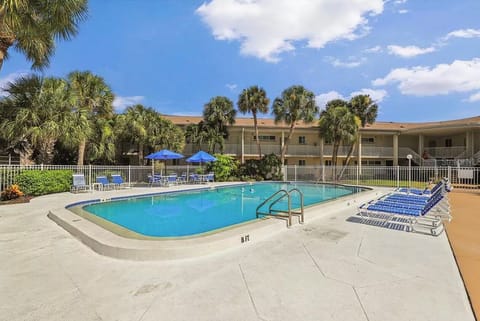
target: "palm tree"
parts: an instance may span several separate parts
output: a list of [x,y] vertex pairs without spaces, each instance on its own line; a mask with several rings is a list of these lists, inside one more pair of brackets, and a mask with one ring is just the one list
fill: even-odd
[[8,54],[9,47],[14,47],[18,51],[24,54],[28,60],[32,62],[32,68],[41,68],[49,65],[49,58],[53,55],[55,47],[55,39],[61,39],[68,40],[77,34],[78,24],[87,17],[87,0],[52,0],[46,1],[4,0],[0,6],[0,70]]
[[128,107],[123,114],[118,117],[118,129],[124,138],[137,145],[138,149],[138,162],[140,165],[144,164],[144,152],[145,148],[151,145],[152,138],[150,134],[150,126],[154,123],[158,113],[150,107],[146,107],[140,104],[132,106]]
[[334,177],[336,177],[336,171],[338,152],[340,145],[343,143],[349,144],[354,141],[357,135],[358,125],[357,117],[352,113],[350,111],[347,106],[347,102],[341,105],[342,100],[335,100],[326,104],[326,109],[320,114],[319,127],[320,135],[327,140],[331,141],[333,145],[332,158],[332,163],[334,167]]
[[22,155],[22,163],[26,162],[25,157],[31,157],[36,150],[37,154],[36,159],[38,163],[49,164],[52,162],[54,149],[56,143],[65,133],[68,129],[68,125],[71,121],[71,104],[67,89],[68,85],[63,79],[55,78],[44,78],[34,75],[26,77],[22,77],[7,86],[6,91],[8,95],[1,103],[1,107],[10,111],[10,116],[2,121],[0,129],[12,146],[19,143],[24,145],[26,154]]
[[75,139],[78,144],[78,158],[77,165],[84,165],[86,145],[91,141],[96,140],[97,136],[94,130],[95,126],[95,122],[100,121],[105,125],[110,124],[106,120],[113,118],[113,102],[114,96],[111,90],[102,77],[95,75],[88,71],[83,72],[77,71],[69,73],[68,78],[70,86],[70,93],[73,99],[74,113],[77,113],[77,118],[85,118],[89,121],[83,121],[75,127]]
[[211,130],[206,130],[210,133],[209,136],[217,136],[215,137],[211,137],[211,141],[216,141],[213,148],[214,150],[216,144],[219,144],[221,153],[223,153],[224,145],[224,141],[228,136],[228,126],[235,123],[236,110],[234,110],[232,101],[226,97],[218,96],[211,99],[204,107],[203,113],[204,121],[204,125]]
[[[351,98],[347,105],[350,111],[355,115],[356,119],[357,127],[360,127],[364,128],[366,124],[371,124],[375,121],[377,116],[378,108],[377,104],[371,99],[369,95],[358,95]],[[357,130],[355,137],[350,143],[350,147],[346,159],[345,164],[340,175],[341,176],[346,167],[349,163],[354,152],[356,144],[359,138],[359,131]]]
[[315,100],[315,95],[310,91],[299,85],[295,85],[288,88],[283,91],[281,97],[278,97],[274,100],[272,108],[275,119],[274,118],[275,123],[283,121],[290,127],[288,135],[283,145],[281,152],[281,161],[284,165],[286,150],[287,152],[288,145],[298,121],[302,121],[306,123],[312,123],[319,110]]
[[256,86],[252,86],[248,88],[243,90],[239,97],[237,104],[239,111],[244,114],[248,112],[252,113],[253,119],[254,120],[255,136],[259,157],[260,159],[262,156],[257,121],[257,114],[260,113],[264,114],[268,112],[269,99],[267,98],[265,90],[263,88]]
[[155,122],[150,126],[149,135],[151,135],[152,140],[152,144],[156,150],[166,148],[175,151],[180,152],[184,149],[185,143],[185,135],[181,128],[176,125],[171,121],[162,117],[159,113],[158,115],[157,113]]

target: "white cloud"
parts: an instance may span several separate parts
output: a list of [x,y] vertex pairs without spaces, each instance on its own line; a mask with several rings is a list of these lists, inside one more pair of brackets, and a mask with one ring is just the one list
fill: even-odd
[[295,50],[295,42],[306,41],[309,48],[321,48],[330,42],[344,39],[353,40],[368,32],[368,16],[382,14],[384,4],[382,0],[284,0],[213,0],[202,5],[195,11],[211,29],[215,38],[219,40],[235,40],[241,42],[241,53],[245,55],[254,56],[269,62],[277,62],[281,53]]
[[328,102],[335,99],[345,99],[341,94],[335,91],[331,91],[329,92],[320,94],[315,97],[316,98],[316,102],[320,109],[324,109],[325,106],[327,102]]
[[378,46],[376,46],[369,48],[365,49],[364,52],[367,53],[379,53],[383,51],[382,47],[377,45]]
[[406,3],[408,0],[396,0],[393,2],[397,5]]
[[347,61],[343,61],[333,57],[329,56],[324,59],[327,61],[335,67],[352,68],[358,67],[359,66],[365,62],[366,60],[365,58],[361,58],[357,59],[356,57],[349,57]]
[[[468,61],[460,60],[456,60],[449,64],[439,64],[432,68],[421,66],[410,68],[400,68],[392,70],[383,78],[379,78],[373,81],[373,86],[383,86],[392,83],[398,83],[398,88],[403,94],[410,95],[422,96],[445,95],[450,93],[475,91],[480,90],[480,58],[475,58]],[[470,96],[469,101],[474,101],[478,98],[477,94]]]
[[117,112],[122,112],[129,106],[136,105],[134,104],[139,104],[143,101],[145,97],[143,96],[128,96],[124,97],[120,96],[115,96],[113,103],[113,106]]
[[24,71],[21,71],[17,72],[11,73],[2,78],[0,78],[0,97],[5,97],[7,94],[4,90],[8,84],[13,82],[19,78],[23,76],[27,76],[28,74],[28,72]]
[[388,46],[389,54],[391,54],[396,55],[405,58],[409,58],[428,53],[434,52],[436,48],[432,47],[422,48],[415,46],[405,46],[405,47],[394,45],[390,45]]
[[402,9],[398,10],[398,13],[401,14],[405,14],[409,12],[409,10],[405,9]]
[[350,98],[357,95],[369,95],[372,100],[378,103],[382,102],[383,100],[388,94],[386,90],[380,89],[379,90],[375,89],[363,88],[363,89],[353,92],[350,94]]
[[379,90],[375,89],[364,88],[360,90],[352,92],[349,96],[344,96],[336,91],[332,91],[325,93],[320,94],[316,96],[316,102],[320,109],[324,109],[326,103],[332,100],[337,99],[349,100],[351,98],[357,95],[369,95],[374,101],[378,103],[382,101],[388,95],[386,90],[380,89]]
[[456,30],[449,33],[442,38],[445,41],[451,38],[473,38],[480,37],[480,29],[458,29],[460,30]]
[[238,86],[236,85],[238,84],[230,84],[228,83],[225,85],[230,91],[235,92]]
[[475,102],[480,101],[480,92],[478,92],[470,96],[467,100],[469,102]]

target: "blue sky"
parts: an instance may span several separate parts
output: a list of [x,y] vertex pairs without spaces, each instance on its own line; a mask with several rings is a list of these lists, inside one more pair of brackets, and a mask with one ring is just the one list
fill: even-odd
[[[89,4],[89,18],[81,24],[78,36],[68,42],[59,42],[50,66],[43,71],[44,76],[65,76],[72,70],[89,70],[103,77],[116,94],[115,108],[120,112],[128,105],[139,103],[152,107],[164,114],[201,115],[204,104],[215,96],[227,96],[236,103],[240,91],[252,85],[263,86],[271,101],[290,85],[300,84],[314,92],[321,108],[328,99],[349,97],[357,93],[369,93],[380,105],[378,121],[432,121],[461,118],[480,115],[480,1],[476,0],[265,0],[211,0],[205,1],[183,0],[91,0]],[[0,73],[0,85],[30,71],[30,63],[12,50]]]

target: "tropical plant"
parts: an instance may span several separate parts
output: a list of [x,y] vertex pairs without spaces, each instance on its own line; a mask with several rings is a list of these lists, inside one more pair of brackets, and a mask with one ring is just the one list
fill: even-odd
[[145,163],[144,156],[145,147],[151,145],[152,138],[149,134],[150,130],[150,125],[154,123],[157,113],[153,108],[138,104],[133,106],[128,107],[123,114],[118,116],[117,120],[117,129],[121,137],[136,145],[138,150],[138,163],[141,165]]
[[15,184],[14,184],[9,187],[6,188],[0,195],[0,200],[5,201],[15,199],[20,197],[24,195],[25,194],[21,191],[19,186]]
[[43,1],[21,0],[3,0],[0,5],[0,70],[8,54],[9,47],[14,47],[18,51],[24,54],[28,60],[32,62],[32,68],[40,68],[49,65],[49,58],[53,55],[55,47],[55,39],[61,39],[68,40],[77,34],[78,24],[87,17],[87,0],[55,0]]
[[239,165],[238,161],[231,156],[224,155],[220,154],[215,154],[216,161],[207,164],[206,171],[213,171],[215,175],[215,181],[228,181],[234,178],[237,174],[238,167]]
[[257,114],[260,113],[264,114],[268,112],[269,99],[267,98],[265,90],[263,88],[256,86],[252,86],[248,88],[243,90],[239,97],[237,104],[239,111],[244,114],[247,113],[251,113],[254,121],[255,139],[257,146],[258,153],[260,158],[262,157],[257,120]]
[[332,157],[332,163],[334,167],[334,175],[336,178],[336,171],[338,152],[339,148],[342,143],[351,144],[356,138],[358,127],[358,118],[352,113],[350,111],[347,106],[347,102],[343,102],[340,100],[334,100],[326,104],[326,109],[321,112],[319,123],[319,127],[320,135],[325,139],[332,142],[333,146]]
[[[351,98],[347,105],[349,109],[356,117],[357,127],[365,128],[366,124],[371,124],[375,121],[377,116],[378,108],[377,104],[371,99],[369,95],[358,95]],[[340,176],[342,176],[345,167],[349,165],[350,160],[354,152],[356,144],[359,138],[359,132],[357,129],[356,137],[351,141],[349,150],[347,154],[346,160]]]
[[67,89],[68,85],[63,79],[55,78],[43,78],[32,74],[32,76],[22,77],[7,86],[5,90],[8,96],[0,102],[1,107],[9,111],[9,116],[1,122],[0,129],[12,146],[23,144],[25,153],[20,156],[30,158],[36,153],[36,162],[46,164],[51,164],[53,157],[55,144],[67,131],[71,122],[71,104]]
[[204,123],[204,128],[210,129],[208,135],[210,143],[214,143],[211,152],[215,151],[215,146],[218,144],[220,148],[220,152],[223,153],[224,145],[224,140],[228,138],[228,126],[235,123],[236,110],[233,107],[233,102],[226,97],[218,96],[211,99],[204,107],[203,113]]
[[152,108],[138,104],[133,106],[128,107],[123,114],[117,116],[116,123],[116,129],[118,134],[121,139],[125,139],[138,146],[138,160],[139,164],[144,164],[144,160],[145,151],[150,152],[165,148],[171,149],[175,151],[179,151],[183,150],[185,143],[185,136],[182,130],[172,122],[164,118],[156,111]]
[[274,118],[275,123],[282,122],[282,121],[289,126],[289,132],[287,137],[283,144],[281,152],[281,161],[283,165],[285,162],[285,156],[288,146],[288,144],[293,134],[295,128],[298,121],[302,121],[305,123],[312,123],[319,110],[315,101],[315,95],[310,91],[304,88],[303,86],[296,85],[288,88],[283,91],[280,97],[276,98],[273,103],[272,109],[275,119]]
[[[112,132],[110,127],[113,114],[113,107],[112,105],[114,97],[110,87],[107,85],[102,77],[95,75],[88,71],[75,71],[68,74],[69,86],[69,90],[73,103],[73,111],[76,121],[72,124],[69,139],[78,145],[78,156],[77,165],[84,165],[85,151],[89,142],[94,142],[97,146],[96,151],[97,155],[91,155],[91,159],[96,157],[100,151],[108,151],[112,148],[108,146],[114,136],[108,134]],[[101,153],[101,156],[111,160],[112,152]],[[107,135],[102,135],[98,136],[98,129],[99,127],[106,131]],[[97,138],[109,138],[106,142]],[[103,143],[107,145],[99,148],[98,145]],[[95,148],[90,149],[95,151]]]

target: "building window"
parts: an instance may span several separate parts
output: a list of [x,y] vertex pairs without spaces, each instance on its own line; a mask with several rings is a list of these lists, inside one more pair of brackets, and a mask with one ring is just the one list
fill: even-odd
[[306,140],[305,136],[299,136],[298,138],[299,144],[306,144]]
[[332,166],[332,160],[325,160],[325,165],[328,166]]
[[445,147],[452,147],[452,140],[451,138],[447,138],[446,140],[445,138]]
[[364,144],[374,144],[375,142],[375,138],[373,137],[362,137],[361,139],[361,143]]
[[[273,141],[273,143],[276,139],[276,136],[272,135],[259,135],[258,138],[259,136],[259,141],[271,141],[269,142]],[[253,136],[253,137],[256,142],[256,136]]]
[[299,166],[305,166],[306,164],[306,160],[299,160],[298,163]]

